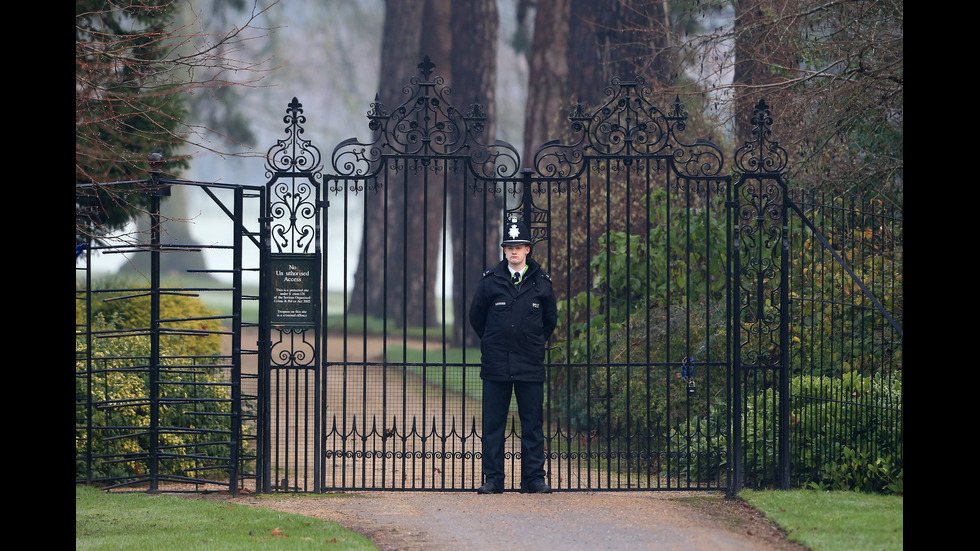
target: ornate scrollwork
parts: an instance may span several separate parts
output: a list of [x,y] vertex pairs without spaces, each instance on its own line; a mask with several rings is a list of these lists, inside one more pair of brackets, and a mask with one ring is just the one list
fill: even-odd
[[760,100],[756,106],[751,120],[753,127],[751,140],[747,142],[736,150],[734,162],[737,170],[747,174],[768,173],[772,174],[785,172],[788,162],[788,155],[785,149],[781,147],[777,141],[771,140],[771,126],[773,121],[770,109],[764,100]]
[[640,154],[654,154],[666,147],[668,138],[670,125],[667,116],[645,98],[651,93],[642,77],[629,81],[623,81],[616,76],[605,90],[605,95],[611,98],[591,115],[587,131],[590,147],[598,154],[608,156],[632,156]]
[[738,322],[741,328],[742,338],[739,348],[740,361],[743,366],[761,366],[778,364],[781,348],[779,331],[782,317],[780,263],[781,245],[785,230],[783,226],[783,207],[785,192],[779,182],[766,178],[756,179],[746,179],[736,187],[738,206],[736,213],[737,225],[736,239],[739,250],[738,275]]
[[383,169],[382,156],[386,154],[420,159],[418,164],[406,163],[405,168],[436,169],[437,163],[424,163],[425,158],[460,156],[469,157],[474,171],[479,176],[507,177],[517,173],[520,163],[516,148],[500,140],[492,145],[483,145],[475,137],[484,131],[487,115],[484,107],[475,101],[469,105],[466,113],[458,109],[448,100],[452,90],[445,85],[442,76],[431,77],[435,66],[427,55],[418,66],[421,75],[413,77],[403,91],[407,99],[390,111],[377,96],[368,113],[369,125],[374,137],[371,142],[363,143],[354,138],[343,141],[332,152],[332,166],[338,177],[367,177]]
[[272,240],[277,252],[309,252],[315,237],[316,193],[315,186],[311,183],[303,181],[278,181],[270,184],[270,197],[269,214],[272,220],[271,227]]
[[710,141],[700,138],[692,144],[680,144],[681,146],[674,149],[672,156],[676,167],[682,175],[693,178],[711,176],[718,176],[723,166],[724,158],[719,147]]
[[534,166],[539,173],[548,177],[569,178],[583,172],[582,162],[586,157],[615,158],[621,159],[623,168],[628,169],[633,165],[629,159],[669,155],[682,175],[690,177],[717,176],[723,168],[724,157],[718,146],[704,139],[698,139],[688,144],[678,137],[686,128],[687,113],[677,97],[669,112],[664,112],[647,100],[650,91],[642,77],[630,81],[614,78],[604,92],[609,99],[589,115],[581,104],[573,105],[569,117],[572,131],[577,138],[575,142],[567,145],[556,141],[545,143],[535,155]]
[[315,366],[317,357],[315,344],[308,339],[314,333],[305,329],[282,329],[278,330],[279,340],[272,343],[270,358],[274,368],[293,368],[297,367],[308,368]]
[[782,179],[788,163],[788,154],[771,136],[772,117],[769,106],[762,100],[756,105],[751,121],[753,125],[752,138],[735,152],[735,168],[741,175],[735,186],[737,246],[739,250],[737,295],[738,321],[740,331],[739,356],[740,364],[747,367],[768,367],[780,365],[784,344],[781,340],[780,329],[785,313],[781,295],[787,274],[781,273],[780,255],[784,254],[786,186]]
[[485,147],[479,147],[473,150],[470,156],[470,165],[473,171],[477,176],[485,178],[506,178],[515,175],[520,168],[520,156],[516,149],[511,144],[497,139],[494,145]]
[[267,178],[277,173],[289,173],[318,174],[321,168],[321,155],[319,149],[313,145],[311,141],[300,137],[305,132],[301,124],[307,122],[300,102],[294,97],[287,107],[287,113],[282,120],[287,124],[285,132],[289,138],[277,140],[277,144],[269,149],[266,156],[266,162]]
[[300,137],[304,131],[301,125],[306,122],[301,103],[294,97],[287,107],[287,115],[283,118],[287,125],[285,131],[290,138],[278,141],[268,152],[266,157],[269,195],[268,213],[270,221],[273,244],[279,252],[308,252],[314,243],[316,219],[318,208],[318,194],[316,181],[321,177],[321,152],[311,142]]

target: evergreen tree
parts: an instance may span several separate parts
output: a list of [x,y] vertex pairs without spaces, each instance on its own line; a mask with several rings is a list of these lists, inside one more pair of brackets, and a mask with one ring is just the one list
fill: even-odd
[[[138,180],[146,177],[150,153],[160,153],[166,160],[174,159],[182,142],[178,130],[185,115],[185,107],[176,82],[173,65],[166,60],[173,45],[171,23],[179,4],[171,0],[151,0],[136,2],[105,0],[77,0],[76,5],[76,185],[94,183],[91,187],[76,187],[76,207],[90,207],[88,220],[96,227],[117,229],[125,225],[131,216],[146,207],[147,196],[115,188],[111,191],[97,184],[113,181]],[[168,162],[169,171],[185,167],[186,161]]]

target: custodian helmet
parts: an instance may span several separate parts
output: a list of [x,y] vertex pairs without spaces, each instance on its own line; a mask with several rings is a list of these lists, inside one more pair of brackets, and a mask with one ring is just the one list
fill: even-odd
[[530,233],[527,227],[524,223],[519,221],[514,216],[505,226],[503,239],[500,247],[518,245],[531,245]]

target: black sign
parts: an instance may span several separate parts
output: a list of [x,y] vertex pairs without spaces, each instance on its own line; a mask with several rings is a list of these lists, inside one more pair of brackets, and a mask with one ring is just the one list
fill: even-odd
[[272,282],[273,288],[271,308],[271,320],[273,325],[315,326],[315,311],[319,280],[316,257],[311,255],[274,255],[272,261]]

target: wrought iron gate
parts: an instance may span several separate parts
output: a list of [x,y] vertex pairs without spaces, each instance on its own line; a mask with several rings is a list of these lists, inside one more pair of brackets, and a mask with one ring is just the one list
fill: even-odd
[[[518,216],[532,229],[533,257],[551,274],[561,304],[547,359],[545,418],[548,483],[557,490],[737,489],[744,483],[785,488],[822,477],[823,464],[839,460],[843,448],[902,467],[902,219],[854,208],[836,224],[836,215],[811,218],[818,206],[791,201],[785,180],[787,153],[771,138],[769,109],[763,102],[754,113],[754,138],[737,149],[729,162],[714,143],[684,137],[687,115],[677,101],[664,112],[648,100],[642,81],[613,80],[607,102],[587,112],[581,105],[571,110],[567,138],[539,146],[533,158],[523,161],[511,145],[480,141],[485,117],[479,104],[456,108],[427,62],[396,107],[373,103],[369,115],[370,140],[349,139],[333,148],[328,160],[304,135],[306,120],[299,100],[288,105],[286,136],[268,151],[265,185],[234,185],[164,179],[152,158],[149,180],[77,186],[76,216],[85,221],[104,193],[146,197],[147,229],[117,241],[78,243],[75,269],[85,274],[76,282],[76,480],[115,487],[319,492],[336,489],[474,490],[481,482],[479,344],[465,317],[479,274],[500,260],[500,232],[506,220]],[[160,208],[171,187],[205,195],[228,219],[208,246],[164,241],[168,224],[187,222]],[[93,289],[93,262],[111,255],[147,258],[146,282],[136,288]],[[160,277],[180,257],[219,252],[227,256],[215,268],[189,271],[171,282]],[[225,313],[162,312],[187,294],[220,302]],[[520,428],[514,415],[507,441],[510,472],[520,466]],[[190,286],[190,271],[223,277]],[[101,319],[120,308],[143,312],[130,318]],[[828,217],[833,246],[815,220]]]
[[[746,213],[761,194],[734,191],[756,187],[740,178],[735,186],[720,148],[705,140],[685,139],[686,112],[677,101],[664,112],[648,100],[642,81],[613,80],[609,102],[590,111],[577,105],[569,115],[570,140],[543,144],[526,169],[510,144],[480,142],[485,115],[477,104],[458,110],[430,64],[422,63],[400,106],[374,102],[368,115],[371,140],[344,140],[323,163],[318,148],[300,138],[306,118],[297,99],[288,107],[287,139],[270,150],[270,274],[286,266],[324,284],[322,299],[311,290],[278,288],[270,275],[265,288],[269,297],[304,296],[306,307],[269,323],[269,408],[263,489],[291,491],[355,489],[472,490],[481,484],[479,345],[465,317],[479,274],[500,260],[500,231],[507,218],[522,217],[534,234],[533,256],[551,274],[560,303],[558,327],[546,361],[546,467],[551,487],[563,490],[628,489],[727,489],[732,486],[733,404],[739,400],[741,335],[732,325],[746,325],[751,342],[767,312],[736,315],[733,309],[768,292],[767,271],[752,286],[732,285],[730,274],[740,273],[738,247],[756,251],[755,243],[732,241],[733,213]],[[772,177],[754,165],[766,155],[761,142],[741,148],[736,166],[767,187]],[[508,441],[509,469],[520,469],[520,429],[514,415]]]

